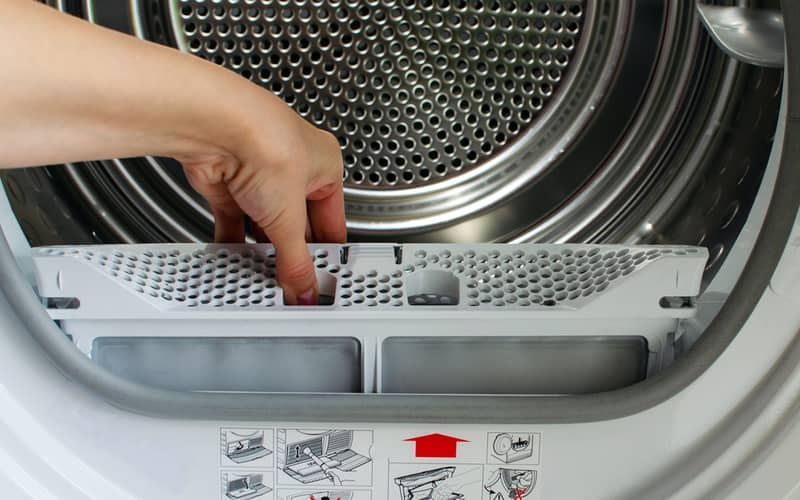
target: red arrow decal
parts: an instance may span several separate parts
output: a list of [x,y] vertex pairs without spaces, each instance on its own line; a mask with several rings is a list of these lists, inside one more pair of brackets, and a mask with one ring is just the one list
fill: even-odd
[[415,455],[418,458],[456,458],[457,454],[457,444],[460,442],[469,442],[468,440],[436,433],[432,434],[405,439],[404,441],[415,442],[416,446]]

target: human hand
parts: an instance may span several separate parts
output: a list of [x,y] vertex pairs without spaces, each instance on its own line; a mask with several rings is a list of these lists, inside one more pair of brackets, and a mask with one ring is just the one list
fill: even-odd
[[318,291],[313,263],[305,242],[345,242],[346,236],[342,179],[342,161],[338,142],[331,134],[317,129],[297,117],[286,124],[286,132],[278,146],[273,138],[256,132],[251,138],[240,141],[227,154],[199,152],[176,156],[183,165],[189,182],[208,202],[215,218],[215,241],[220,242],[243,242],[245,234],[245,215],[251,219],[257,241],[271,241],[276,249],[279,281],[284,291],[284,299],[287,304],[309,305],[317,303]]
[[[233,73],[194,56],[93,25],[30,0],[0,1],[0,57],[5,69],[0,75],[0,168],[5,168],[145,155],[173,157],[182,162],[191,185],[207,199],[216,219],[215,239],[220,242],[244,241],[244,215],[249,216],[256,227],[257,240],[269,238],[276,247],[278,275],[287,304],[315,304],[318,292],[313,264],[305,242],[344,242],[346,236],[340,150],[335,137],[308,124],[276,96]],[[52,40],[59,40],[60,57],[52,58]]]

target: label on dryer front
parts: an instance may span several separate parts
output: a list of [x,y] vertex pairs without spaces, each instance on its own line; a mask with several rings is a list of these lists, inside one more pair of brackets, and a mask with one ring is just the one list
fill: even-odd
[[458,432],[447,432],[438,426],[431,426],[428,433],[420,425],[406,431],[400,426],[383,425],[379,427],[287,427],[232,426],[219,428],[220,500],[258,499],[263,500],[535,500],[541,499],[542,433],[533,430],[513,429],[477,430],[460,426]]

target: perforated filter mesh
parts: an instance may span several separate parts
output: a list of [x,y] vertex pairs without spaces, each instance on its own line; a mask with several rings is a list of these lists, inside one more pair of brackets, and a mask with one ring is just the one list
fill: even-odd
[[278,286],[275,276],[275,253],[271,250],[262,254],[251,251],[235,252],[224,250],[213,252],[198,250],[188,253],[177,250],[163,251],[125,252],[117,250],[106,252],[89,249],[78,250],[53,248],[44,250],[49,255],[63,255],[81,258],[102,268],[113,277],[123,281],[137,292],[153,298],[188,307],[207,306],[213,307],[234,306],[246,307],[251,306],[269,307],[274,305]]
[[364,274],[354,274],[348,270],[341,274],[340,289],[338,295],[340,305],[344,307],[359,306],[373,307],[385,305],[396,307],[404,306],[404,284],[402,271],[396,270],[389,274],[380,274],[374,270]]
[[435,182],[469,170],[487,160],[527,130],[555,94],[573,58],[583,26],[588,0],[550,1],[414,0],[291,0],[172,0],[174,23],[185,50],[229,68],[279,95],[307,120],[336,134],[343,150],[347,186],[365,188],[407,187]]
[[454,254],[447,250],[431,253],[421,249],[414,253],[414,264],[407,264],[403,270],[410,272],[428,268],[438,268],[450,271],[466,280],[466,303],[471,307],[488,306],[533,306],[538,305],[550,307],[564,303],[568,304],[604,291],[615,281],[631,274],[647,262],[665,255],[685,255],[698,252],[693,248],[659,248],[633,250],[626,248],[607,250],[600,248],[575,249],[565,248],[558,253],[541,249],[530,254],[518,248],[507,253],[496,250],[485,252],[468,251]]
[[[476,307],[539,307],[572,306],[599,293],[656,259],[664,256],[698,254],[699,250],[693,247],[625,248],[619,247],[565,246],[557,252],[539,248],[502,247],[495,249],[484,247],[454,251],[440,245],[410,249],[400,265],[393,262],[383,269],[355,270],[348,264],[340,264],[339,252],[317,247],[313,253],[315,268],[336,279],[331,291],[335,307],[354,308],[404,307],[430,304]],[[62,248],[56,247],[38,249],[39,255],[77,258],[96,266],[138,293],[172,307],[183,308],[266,307],[281,306],[275,272],[275,252],[269,244],[249,247],[241,245],[220,249],[119,250],[109,247]],[[432,270],[445,271],[458,278],[456,288],[442,297],[433,290],[413,290],[409,278]]]

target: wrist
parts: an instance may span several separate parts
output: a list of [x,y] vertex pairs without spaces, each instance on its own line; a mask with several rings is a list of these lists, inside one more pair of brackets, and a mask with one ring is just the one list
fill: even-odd
[[174,126],[177,133],[175,146],[209,154],[231,154],[244,162],[256,155],[261,162],[266,158],[278,162],[287,161],[303,129],[311,126],[304,121],[280,99],[269,92],[230,71],[203,61],[198,61],[203,67],[195,77],[203,81],[193,89],[187,89],[184,95],[194,104],[189,106],[188,116],[176,116]]

